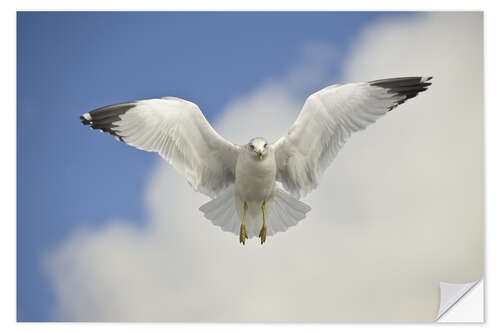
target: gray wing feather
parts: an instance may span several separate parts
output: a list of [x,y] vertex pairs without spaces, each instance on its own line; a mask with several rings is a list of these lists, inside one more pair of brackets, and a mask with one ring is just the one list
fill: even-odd
[[239,147],[226,140],[213,129],[203,115],[197,105],[188,101],[172,97],[160,98],[112,105],[97,109],[81,116],[82,123],[111,134],[121,141],[142,150],[156,152],[171,164],[178,171],[185,176],[194,189],[211,197],[215,197],[225,188],[234,182],[234,173]]
[[286,190],[298,197],[306,195],[317,186],[320,178],[352,133],[362,130],[392,109],[409,99],[414,97],[420,92],[425,91],[430,84],[431,77],[405,77],[350,84],[329,86],[315,93],[308,97],[297,119],[290,129],[287,136],[281,138],[273,144],[277,163],[277,180],[281,182]]

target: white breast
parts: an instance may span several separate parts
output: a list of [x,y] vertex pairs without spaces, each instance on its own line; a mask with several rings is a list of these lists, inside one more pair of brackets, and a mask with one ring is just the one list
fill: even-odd
[[248,152],[243,152],[239,155],[236,166],[235,182],[236,188],[236,194],[242,201],[246,201],[249,205],[252,202],[257,202],[260,204],[264,201],[268,200],[273,193],[276,179],[276,163],[274,153],[270,150],[261,161],[256,154]]

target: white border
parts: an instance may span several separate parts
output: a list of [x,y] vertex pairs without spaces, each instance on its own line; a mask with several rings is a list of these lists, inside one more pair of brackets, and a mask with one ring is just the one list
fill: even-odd
[[[498,210],[499,186],[499,164],[500,109],[498,102],[499,77],[498,24],[500,18],[495,6],[498,1],[468,1],[456,0],[452,2],[425,0],[407,2],[379,0],[375,2],[354,0],[339,2],[310,0],[306,1],[274,1],[270,0],[234,1],[211,0],[210,2],[196,1],[185,1],[173,2],[144,0],[135,2],[93,0],[68,2],[47,0],[42,2],[36,1],[6,1],[2,4],[0,30],[4,47],[1,64],[3,77],[2,84],[2,128],[1,135],[3,163],[1,172],[2,196],[2,228],[0,243],[3,266],[8,268],[1,273],[1,306],[0,311],[2,331],[9,332],[14,329],[31,330],[38,332],[55,332],[71,330],[77,332],[91,330],[102,331],[116,328],[123,332],[130,332],[142,329],[164,332],[165,328],[183,332],[198,329],[221,332],[280,331],[294,332],[306,329],[329,331],[340,328],[344,331],[360,330],[365,329],[371,332],[384,331],[399,331],[403,328],[411,332],[420,330],[422,325],[402,324],[395,325],[389,324],[366,325],[356,324],[316,325],[311,324],[283,325],[159,324],[16,324],[16,275],[16,242],[15,226],[16,216],[16,190],[15,163],[16,159],[15,134],[16,107],[15,102],[16,59],[15,50],[16,10],[485,10],[485,43],[486,59],[485,63],[486,125],[487,182],[486,209],[487,222],[486,229],[486,245],[490,254],[499,252],[498,232],[500,220]],[[486,327],[499,330],[499,321],[493,316],[489,319],[488,314],[498,312],[498,284],[488,284],[487,281],[500,281],[498,265],[491,261],[487,262],[486,281],[487,286],[486,307]],[[426,330],[447,330],[460,331],[479,328],[475,325],[451,324],[445,325],[432,324],[424,326]]]
[[247,0],[241,1],[217,0],[205,1],[201,0],[169,1],[153,0],[131,1],[107,0],[94,0],[65,2],[60,0],[49,0],[41,2],[34,0],[18,0],[16,6],[8,5],[16,10],[72,10],[76,11],[83,10],[138,10],[145,11],[164,10],[179,11],[188,10],[203,11],[207,10],[214,11],[242,10],[291,11],[351,11],[355,10],[370,11],[396,11],[449,11],[462,10],[475,11],[490,7],[488,1],[453,1],[453,6],[449,6],[449,2],[436,0],[421,0],[417,2],[407,2],[391,0],[380,0],[376,2],[371,1],[355,0],[336,2],[321,0],[298,1],[294,0]]

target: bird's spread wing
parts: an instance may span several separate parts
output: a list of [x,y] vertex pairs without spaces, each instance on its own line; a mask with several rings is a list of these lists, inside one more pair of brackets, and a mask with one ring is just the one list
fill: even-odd
[[287,190],[296,196],[303,196],[316,187],[320,177],[352,133],[363,129],[394,108],[408,99],[414,97],[429,86],[431,77],[405,77],[400,78],[380,80],[368,82],[329,86],[315,93],[308,97],[297,119],[289,130],[288,135],[281,138],[273,144],[277,163],[277,178]]
[[234,182],[234,171],[239,148],[223,138],[213,129],[196,104],[177,98],[167,97],[159,99],[153,99],[112,105],[97,109],[81,116],[82,123],[111,134],[121,141],[142,150],[156,152],[162,157],[173,165],[175,169],[185,176],[194,189],[214,198],[219,192],[230,184]]

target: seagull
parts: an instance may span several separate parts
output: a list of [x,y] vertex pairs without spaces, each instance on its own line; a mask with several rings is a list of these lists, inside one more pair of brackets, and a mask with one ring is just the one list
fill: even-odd
[[252,138],[246,145],[233,144],[217,133],[208,122],[197,105],[189,101],[174,97],[167,97],[115,104],[99,108],[84,114],[80,118],[83,124],[113,135],[116,139],[139,149],[157,153],[185,177],[194,190],[207,195],[211,200],[199,208],[206,218],[223,230],[239,235],[239,240],[244,246],[247,239],[258,236],[262,245],[268,236],[285,231],[306,217],[311,208],[299,200],[317,187],[322,175],[352,133],[362,130],[393,109],[428,88],[432,77],[401,77],[364,82],[332,85],[314,93],[307,98],[296,120],[286,135],[271,144],[263,137]]

